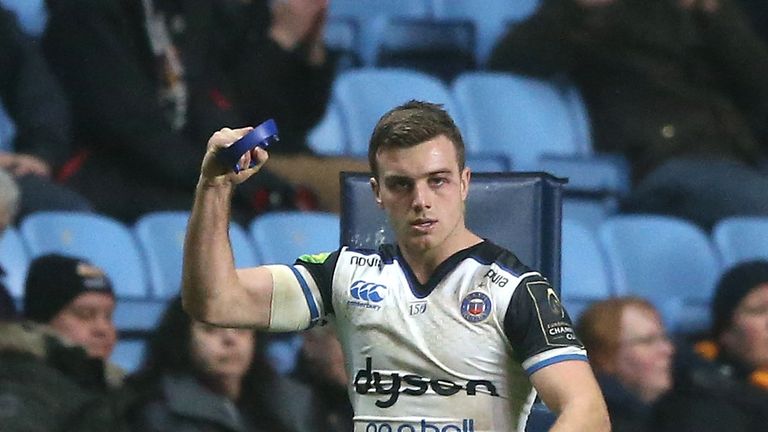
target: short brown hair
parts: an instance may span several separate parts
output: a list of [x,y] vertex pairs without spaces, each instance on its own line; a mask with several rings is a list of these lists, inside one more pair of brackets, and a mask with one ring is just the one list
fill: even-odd
[[631,306],[647,311],[659,316],[657,309],[648,301],[642,298],[633,296],[606,299],[593,303],[583,313],[578,322],[576,331],[586,350],[596,371],[601,371],[613,362],[620,344],[621,321],[624,311]]
[[446,137],[454,144],[460,171],[464,169],[465,163],[465,149],[463,139],[459,130],[450,115],[444,110],[442,105],[422,101],[412,100],[391,110],[382,116],[374,129],[369,143],[368,156],[371,171],[375,177],[378,177],[378,167],[376,156],[380,149],[393,148],[409,148],[442,135]]

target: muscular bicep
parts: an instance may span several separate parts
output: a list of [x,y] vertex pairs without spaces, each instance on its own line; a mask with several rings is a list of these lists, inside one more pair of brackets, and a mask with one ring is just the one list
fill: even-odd
[[601,399],[601,394],[588,361],[571,360],[558,363],[543,368],[533,373],[530,377],[531,382],[542,400],[550,410],[559,413],[568,402],[584,396]]
[[559,432],[572,431],[585,431],[606,432],[610,431],[610,423],[605,402],[588,362],[583,361],[571,360],[553,364],[538,370],[532,374],[530,378],[533,385],[547,407],[557,414],[557,420],[550,430]]
[[317,285],[307,270],[299,266],[277,265],[264,266],[237,270],[238,276],[246,294],[249,309],[258,322],[257,326],[271,331],[286,332],[302,330],[310,327],[318,323],[322,312],[322,303]]

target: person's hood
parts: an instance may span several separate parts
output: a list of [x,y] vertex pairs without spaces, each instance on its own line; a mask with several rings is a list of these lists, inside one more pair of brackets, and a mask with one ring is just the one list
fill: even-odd
[[0,354],[10,352],[27,355],[45,362],[65,373],[77,369],[79,364],[87,363],[94,366],[95,361],[101,363],[100,367],[104,382],[111,387],[116,387],[122,384],[125,374],[121,368],[109,362],[104,362],[88,357],[84,349],[60,336],[49,326],[28,321],[21,322],[0,322]]

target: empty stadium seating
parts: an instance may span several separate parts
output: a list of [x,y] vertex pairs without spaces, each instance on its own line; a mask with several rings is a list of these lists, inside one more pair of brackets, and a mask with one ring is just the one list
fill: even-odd
[[460,128],[462,123],[458,110],[448,90],[439,79],[416,71],[395,68],[391,69],[371,68],[342,72],[335,80],[332,92],[332,103],[338,107],[346,134],[347,154],[358,156],[367,156],[368,141],[376,123],[383,114],[391,109],[412,99],[418,99],[444,104],[448,112],[454,116]]
[[727,218],[719,222],[713,227],[712,236],[725,265],[730,267],[739,262],[757,259],[763,259],[768,260],[768,217],[744,217]]
[[649,299],[659,308],[669,329],[674,332],[693,333],[707,329],[710,323],[709,306],[716,282],[722,270],[718,255],[708,235],[690,222],[665,216],[645,215],[612,216],[599,226],[601,244],[605,251],[612,278],[612,283],[619,295],[636,295]]
[[595,231],[575,220],[564,218],[562,226],[562,269],[561,273],[562,283],[562,300],[568,311],[572,320],[576,321],[581,314],[591,303],[608,298],[613,295],[608,269]]
[[292,264],[300,255],[334,251],[339,247],[340,235],[338,215],[319,212],[272,212],[260,216],[253,220],[249,227],[249,231],[260,262],[264,264]]
[[8,227],[0,239],[0,263],[5,273],[3,281],[12,296],[16,299],[22,298],[27,270],[29,263],[29,257],[18,231],[13,227]]
[[[184,238],[189,217],[189,212],[158,212],[145,214],[135,223],[134,232],[145,254],[154,298],[168,300],[179,294],[182,269]],[[257,265],[256,257],[244,229],[232,221],[230,225],[230,239],[234,253],[236,265],[242,267]]]

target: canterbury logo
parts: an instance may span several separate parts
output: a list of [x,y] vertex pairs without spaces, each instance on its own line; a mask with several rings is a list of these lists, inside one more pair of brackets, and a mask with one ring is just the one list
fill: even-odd
[[357,300],[367,301],[375,303],[381,302],[386,295],[387,287],[383,285],[364,281],[362,280],[354,281],[350,289],[350,295]]

